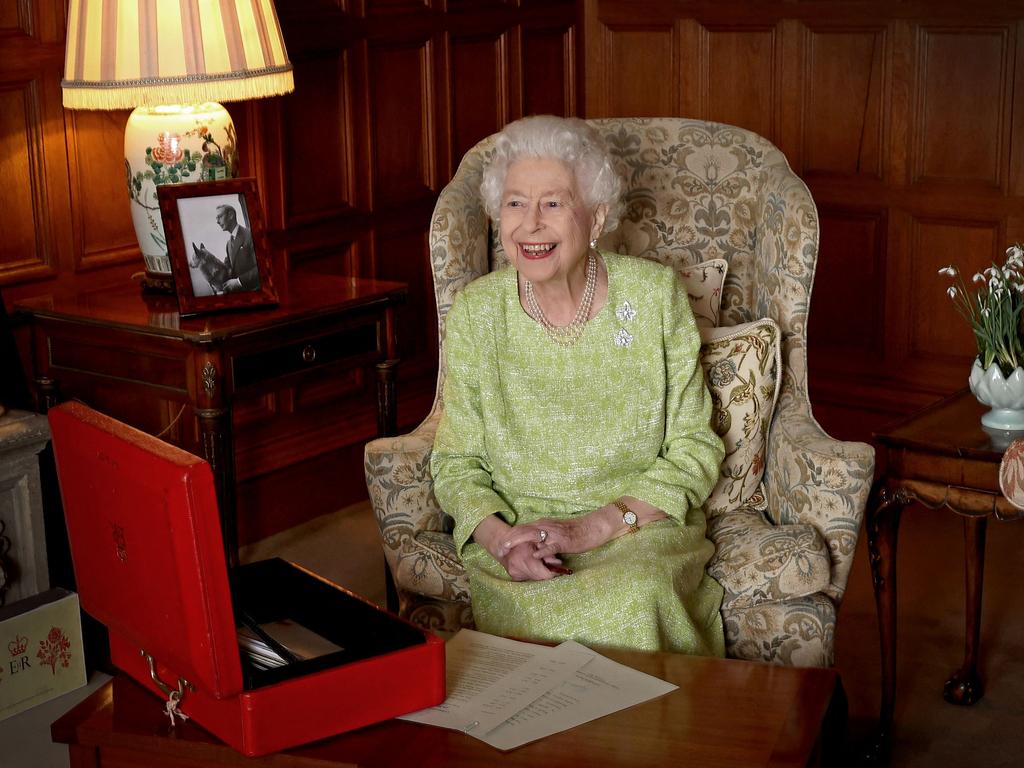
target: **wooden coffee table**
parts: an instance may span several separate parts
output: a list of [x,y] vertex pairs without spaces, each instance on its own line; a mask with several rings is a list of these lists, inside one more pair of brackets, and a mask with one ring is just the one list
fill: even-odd
[[464,734],[395,719],[277,755],[247,759],[190,722],[171,728],[160,700],[128,678],[120,674],[52,725],[53,740],[69,745],[72,766],[144,766],[150,768],[216,765],[287,768],[328,768],[332,766],[530,766],[616,766],[692,765],[705,767],[829,765],[840,747],[845,723],[845,698],[835,670],[786,668],[757,663],[666,654],[606,652],[610,658],[679,685],[673,693],[504,753]]

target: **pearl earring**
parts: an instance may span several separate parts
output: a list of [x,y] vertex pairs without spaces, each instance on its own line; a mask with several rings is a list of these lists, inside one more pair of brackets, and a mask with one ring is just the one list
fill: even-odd
[[596,250],[598,245],[598,241],[597,238],[592,238],[589,244],[590,248]]

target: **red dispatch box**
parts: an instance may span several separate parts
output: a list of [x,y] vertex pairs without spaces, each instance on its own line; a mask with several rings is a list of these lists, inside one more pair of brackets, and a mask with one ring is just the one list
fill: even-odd
[[[440,703],[445,697],[444,644],[440,639],[293,564],[276,558],[227,570],[211,469],[205,461],[72,401],[48,412],[81,607],[109,627],[112,662],[166,701],[180,697],[179,710],[242,753],[257,756],[299,745]],[[247,626],[290,661],[270,668],[239,649],[239,627]],[[297,627],[303,635],[297,644],[287,635],[274,637],[277,627]]]

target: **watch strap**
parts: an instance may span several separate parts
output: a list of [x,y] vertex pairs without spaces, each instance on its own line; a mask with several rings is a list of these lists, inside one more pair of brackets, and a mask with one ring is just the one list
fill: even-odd
[[628,527],[630,533],[634,533],[639,530],[638,517],[634,511],[626,504],[620,500],[616,500],[612,503],[622,514],[623,524]]

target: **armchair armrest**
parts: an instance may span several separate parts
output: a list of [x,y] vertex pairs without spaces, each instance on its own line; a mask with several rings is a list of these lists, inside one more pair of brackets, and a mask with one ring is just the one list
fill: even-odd
[[404,591],[444,600],[468,602],[468,578],[450,543],[452,523],[439,506],[433,494],[429,463],[434,438],[440,417],[440,408],[436,410],[410,434],[378,439],[367,443],[364,453],[364,467],[369,496],[379,527],[385,556],[400,595]]
[[874,473],[874,449],[865,443],[839,441],[827,435],[812,417],[806,400],[795,396],[793,387],[784,387],[770,430],[765,477],[768,500],[768,515],[777,524],[807,523],[816,527],[827,542],[833,563],[831,582],[825,593],[838,602],[844,592]]

